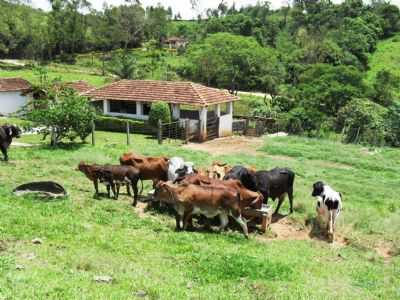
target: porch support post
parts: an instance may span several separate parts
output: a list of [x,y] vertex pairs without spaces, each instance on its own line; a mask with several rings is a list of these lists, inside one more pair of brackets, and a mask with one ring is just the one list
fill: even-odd
[[233,102],[229,102],[227,108],[227,114],[233,115]]
[[221,115],[221,106],[220,104],[216,104],[215,107],[215,112],[217,117],[219,118]]
[[179,104],[172,104],[172,115],[173,119],[179,120],[180,118],[180,108]]
[[103,113],[105,114],[109,113],[109,101],[107,100],[103,100]]
[[200,110],[200,141],[205,141],[207,138],[207,114],[208,110],[207,107],[202,107]]

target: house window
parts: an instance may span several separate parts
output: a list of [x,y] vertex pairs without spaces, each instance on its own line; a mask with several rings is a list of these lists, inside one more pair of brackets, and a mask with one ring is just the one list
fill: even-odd
[[128,101],[130,102],[124,101],[110,101],[110,112],[113,113],[119,113],[132,114],[136,114],[136,102]]
[[143,103],[142,105],[143,111],[143,115],[147,115],[145,116],[149,115],[151,108],[151,104],[149,103]]

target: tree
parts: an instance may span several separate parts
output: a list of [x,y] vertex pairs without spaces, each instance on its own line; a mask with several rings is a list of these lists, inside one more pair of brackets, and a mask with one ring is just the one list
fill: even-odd
[[[87,98],[79,96],[74,90],[67,88],[61,88],[53,87],[43,94],[45,98],[33,100],[27,107],[26,117],[39,127],[45,127],[43,133],[45,138],[51,134],[51,145],[59,144],[63,139],[67,138],[73,141],[77,136],[84,142],[86,138],[91,132],[91,125],[96,116],[94,108],[90,104]],[[34,107],[34,109],[29,108]]]
[[152,103],[151,109],[149,115],[149,124],[155,127],[158,126],[158,123],[160,119],[163,123],[170,123],[171,121],[171,114],[170,109],[167,103],[165,102],[157,102],[153,104]]
[[133,54],[128,51],[130,50],[122,50],[115,53],[112,58],[107,67],[108,71],[116,75],[121,79],[137,79],[139,76],[139,71],[136,58]]
[[373,84],[373,90],[372,99],[377,103],[387,107],[393,104],[395,96],[395,91],[400,88],[399,82],[400,78],[387,70],[383,69],[383,70],[378,71],[375,80]]
[[265,91],[265,82],[262,78],[267,74],[275,78],[276,82],[280,82],[280,78],[284,78],[283,69],[277,59],[275,52],[272,48],[265,48],[260,46],[254,38],[238,36],[227,33],[220,33],[211,35],[201,42],[192,45],[188,50],[188,63],[180,69],[180,73],[193,80],[203,82],[209,85],[223,88],[232,89],[256,90]]

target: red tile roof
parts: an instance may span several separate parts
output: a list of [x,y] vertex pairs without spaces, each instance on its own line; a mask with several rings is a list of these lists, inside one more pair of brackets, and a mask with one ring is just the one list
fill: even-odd
[[168,81],[134,80],[122,80],[110,84],[98,89],[90,91],[83,95],[90,97],[93,101],[104,100],[138,101],[145,102],[152,102],[163,101],[175,104],[185,104],[199,106],[206,106],[214,104],[223,103],[234,101],[240,99],[230,94],[227,90],[211,88],[198,84],[190,82]]
[[85,93],[94,89],[95,89],[95,86],[90,85],[88,82],[81,80],[79,81],[69,82],[64,85],[75,90],[80,94]]
[[28,81],[21,78],[0,78],[0,92],[4,92],[21,91],[26,91],[30,89],[31,89],[31,85]]

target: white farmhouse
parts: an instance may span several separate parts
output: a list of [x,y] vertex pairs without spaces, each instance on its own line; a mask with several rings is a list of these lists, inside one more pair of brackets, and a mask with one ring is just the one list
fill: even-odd
[[31,89],[31,84],[27,81],[21,78],[0,78],[0,115],[8,115],[16,112],[28,103],[29,97],[28,93]]

